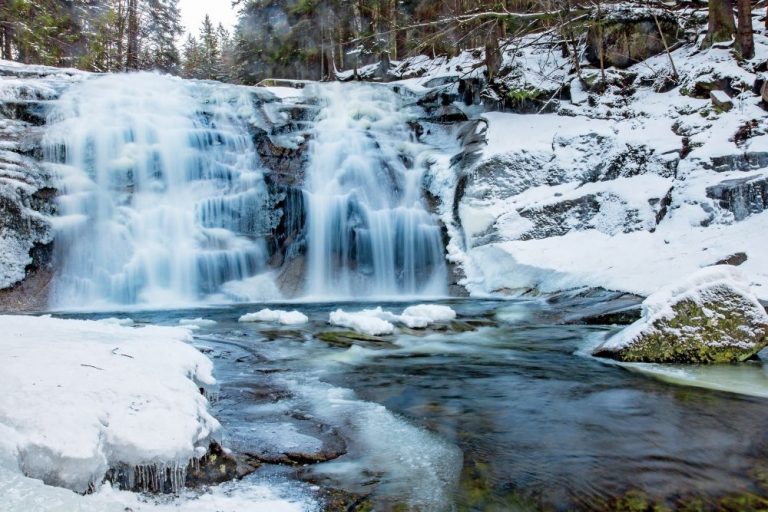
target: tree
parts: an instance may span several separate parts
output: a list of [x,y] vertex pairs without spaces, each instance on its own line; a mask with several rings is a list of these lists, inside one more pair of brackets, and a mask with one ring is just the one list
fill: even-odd
[[708,5],[708,30],[702,46],[705,48],[709,47],[714,43],[728,41],[730,42],[736,30],[733,13],[733,8],[731,0],[709,0]]
[[199,67],[201,78],[205,79],[214,80],[219,79],[221,75],[221,68],[219,42],[218,36],[209,15],[206,15],[202,24],[200,31],[199,41],[200,53],[200,63]]
[[196,38],[190,34],[184,44],[183,51],[183,59],[182,76],[186,78],[192,78],[197,79],[202,77],[201,67],[202,51],[200,46]]
[[139,68],[139,27],[138,4],[138,0],[128,0],[127,15],[128,20],[127,25],[127,46],[126,69],[135,70]]
[[155,69],[170,73],[177,73],[181,60],[176,44],[177,39],[183,34],[183,28],[181,24],[181,17],[178,5],[178,0],[148,0],[147,11],[145,50],[142,67],[150,69]]
[[750,0],[737,0],[737,8],[738,22],[736,44],[737,50],[741,58],[746,59],[751,59],[754,55],[754,45],[752,23],[752,9]]

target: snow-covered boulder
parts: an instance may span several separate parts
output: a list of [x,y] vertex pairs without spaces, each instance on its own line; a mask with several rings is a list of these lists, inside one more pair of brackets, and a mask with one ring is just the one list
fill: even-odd
[[702,269],[682,281],[664,288],[647,298],[643,303],[642,318],[608,340],[594,351],[594,355],[635,362],[678,363],[722,363],[744,361],[768,345],[768,314],[755,296],[750,292],[748,284],[738,270],[731,266],[719,265]]

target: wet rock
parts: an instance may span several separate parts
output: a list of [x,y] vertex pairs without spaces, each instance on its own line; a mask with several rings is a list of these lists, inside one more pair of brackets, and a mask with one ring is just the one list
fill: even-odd
[[664,40],[669,47],[678,40],[680,31],[675,15],[659,10],[618,7],[620,8],[605,8],[599,13],[594,11],[587,37],[586,57],[594,66],[601,66],[601,47],[603,50],[603,66],[610,67],[625,68],[665,51]]
[[647,299],[643,304],[642,318],[608,340],[594,351],[594,355],[632,362],[679,363],[727,363],[747,360],[768,345],[768,314],[756,298],[749,292],[748,285],[733,267],[725,266],[706,267],[680,283],[661,290]]
[[316,334],[315,337],[320,340],[333,346],[348,348],[353,345],[361,345],[367,348],[378,348],[382,349],[387,348],[391,349],[398,347],[384,337],[373,336],[353,331],[324,331]]
[[239,465],[235,457],[225,451],[217,442],[211,441],[207,454],[197,461],[193,461],[187,469],[186,482],[186,487],[197,487],[205,485],[213,485],[238,478],[243,476],[243,472],[247,471]]
[[720,207],[733,213],[735,221],[740,221],[751,215],[763,212],[768,204],[768,177],[760,175],[756,175],[743,178],[725,180],[706,189],[707,198],[715,199]]

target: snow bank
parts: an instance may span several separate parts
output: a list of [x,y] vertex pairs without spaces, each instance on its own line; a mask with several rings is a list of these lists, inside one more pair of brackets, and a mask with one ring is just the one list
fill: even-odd
[[333,325],[349,328],[362,333],[370,335],[374,335],[392,334],[394,331],[394,324],[379,317],[385,314],[380,307],[373,310],[365,310],[358,312],[349,313],[339,309],[330,313],[329,322]]
[[206,442],[220,425],[207,411],[207,402],[198,387],[213,385],[212,364],[206,357],[186,343],[190,338],[188,329],[163,327],[133,328],[101,322],[57,319],[45,317],[0,316],[0,355],[6,363],[0,375],[0,386],[4,391],[0,396],[0,467],[83,493],[91,483],[100,483],[107,469],[119,463],[131,465],[156,463],[183,464],[205,452]]
[[395,331],[393,323],[400,323],[410,328],[425,328],[434,323],[450,321],[456,318],[456,313],[449,306],[439,305],[422,304],[408,307],[399,315],[384,310],[380,307],[349,313],[340,309],[330,314],[330,324],[337,325],[350,328],[359,332],[371,335],[390,334]]
[[292,311],[272,310],[267,308],[254,313],[249,313],[244,315],[239,318],[239,322],[274,322],[286,325],[295,325],[307,323],[309,319],[306,315],[296,310]]

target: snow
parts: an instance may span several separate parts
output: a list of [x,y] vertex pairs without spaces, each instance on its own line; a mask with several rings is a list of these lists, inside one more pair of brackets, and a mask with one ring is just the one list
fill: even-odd
[[239,322],[268,322],[279,323],[285,325],[297,325],[307,323],[309,319],[305,314],[295,310],[291,311],[277,310],[273,310],[266,308],[254,313],[249,313],[244,315],[239,318]]
[[394,333],[394,325],[388,321],[379,317],[384,313],[380,308],[373,310],[365,310],[358,312],[349,313],[339,309],[329,314],[329,323],[333,325],[349,328],[362,333],[375,336],[377,335],[390,334]]
[[402,317],[416,317],[428,319],[429,323],[450,321],[456,318],[456,312],[448,306],[443,305],[425,304],[421,304],[419,305],[409,306],[402,312]]
[[0,385],[5,390],[0,399],[0,465],[6,475],[15,474],[41,479],[45,483],[83,492],[92,484],[99,485],[107,469],[119,463],[133,465],[157,463],[186,465],[189,460],[204,453],[209,439],[219,428],[219,423],[207,411],[208,404],[198,388],[214,385],[211,361],[185,342],[191,338],[188,329],[150,326],[139,329],[101,322],[57,319],[49,317],[0,316],[0,357],[8,363],[0,374]]
[[[659,320],[672,318],[676,314],[672,308],[675,304],[688,300],[703,306],[710,298],[711,290],[724,288],[741,295],[750,303],[750,311],[746,312],[756,322],[768,324],[768,314],[755,296],[750,292],[748,283],[741,272],[734,267],[725,265],[718,265],[701,269],[691,275],[677,281],[660,289],[646,298],[642,305],[642,318],[610,338],[601,347],[608,350],[618,350],[632,343],[639,335],[653,328],[653,324]],[[747,343],[728,339],[721,342],[732,345]],[[707,309],[703,307],[705,314],[708,314]]]
[[362,333],[372,335],[390,334],[394,332],[394,323],[399,323],[411,328],[421,329],[438,322],[446,322],[456,318],[456,313],[449,306],[426,304],[409,306],[399,315],[384,310],[380,306],[373,309],[367,309],[356,312],[346,312],[340,309],[330,314],[330,324],[349,328]]
[[178,321],[179,325],[187,327],[191,329],[198,329],[202,327],[208,327],[216,324],[218,322],[212,320],[199,317],[192,319],[183,318]]

